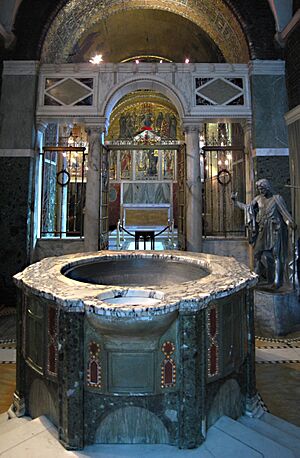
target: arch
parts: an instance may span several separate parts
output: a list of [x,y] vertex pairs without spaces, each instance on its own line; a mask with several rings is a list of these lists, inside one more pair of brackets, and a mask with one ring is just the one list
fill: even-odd
[[[244,62],[249,62],[249,47],[243,30],[237,18],[225,1],[219,0],[200,2],[193,0],[185,4],[180,0],[150,0],[146,2],[142,0],[108,0],[105,5],[100,1],[92,5],[89,0],[69,0],[66,5],[62,7],[51,24],[45,37],[42,49],[41,60],[46,63],[66,62],[75,42],[79,40],[83,33],[98,22],[105,19],[109,16],[122,11],[137,9],[148,9],[173,12],[189,20],[199,26],[215,43],[219,48],[227,61],[231,63]],[[71,18],[66,29],[66,16]]]
[[109,120],[112,110],[121,99],[126,95],[130,93],[141,89],[142,90],[148,89],[156,91],[164,95],[172,102],[176,109],[181,120],[189,113],[189,104],[182,93],[181,94],[174,85],[159,78],[154,76],[150,77],[142,76],[136,76],[138,77],[131,78],[124,82],[116,86],[108,93],[103,105],[103,109],[102,116]]
[[117,409],[107,414],[98,427],[95,434],[95,443],[128,443],[161,444],[169,444],[169,436],[168,431],[162,420],[156,415],[146,408],[134,406],[126,406]]

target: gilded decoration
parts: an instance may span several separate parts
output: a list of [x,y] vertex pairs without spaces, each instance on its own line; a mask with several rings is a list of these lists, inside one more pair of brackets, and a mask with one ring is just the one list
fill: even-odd
[[128,0],[70,0],[60,11],[51,25],[43,45],[41,60],[45,63],[52,63],[67,62],[74,45],[94,25],[111,15],[121,11],[137,9],[152,9],[168,11],[182,16],[198,25],[216,44],[223,54],[227,62],[236,63],[246,63],[249,59],[248,46],[240,25],[233,13],[222,0],[191,0],[187,3],[179,0]]
[[122,139],[131,139],[144,130],[152,131],[163,139],[183,139],[180,127],[180,121],[176,110],[172,104],[164,97],[160,95],[146,91],[142,91],[139,93],[133,93],[124,97],[112,112],[110,120],[110,125],[107,139],[111,141]]

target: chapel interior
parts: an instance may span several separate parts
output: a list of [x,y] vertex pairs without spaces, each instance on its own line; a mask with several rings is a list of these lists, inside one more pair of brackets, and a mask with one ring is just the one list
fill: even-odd
[[[54,456],[114,456],[141,456],[150,450],[155,457],[169,457],[176,451],[184,457],[189,451],[198,456],[300,456],[299,380],[300,376],[300,0],[147,0],[2,0],[0,7],[0,452],[5,456]],[[263,272],[257,270],[257,232],[262,230],[260,213],[265,197],[255,183],[267,180],[268,192],[283,215],[280,220],[286,230],[279,257],[267,248],[263,253]],[[281,261],[284,281],[275,287],[266,281],[269,255],[274,270]],[[263,217],[271,223],[272,238],[280,233],[277,216],[266,211]]]

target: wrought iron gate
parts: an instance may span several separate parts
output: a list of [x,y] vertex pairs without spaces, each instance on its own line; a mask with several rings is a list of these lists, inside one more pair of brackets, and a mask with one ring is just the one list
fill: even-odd
[[231,192],[237,192],[240,201],[245,201],[245,168],[244,151],[242,147],[228,146],[206,146],[202,148],[204,161],[204,183],[203,206],[203,232],[204,236],[241,236],[245,234],[244,220],[243,213],[234,207],[231,200]]

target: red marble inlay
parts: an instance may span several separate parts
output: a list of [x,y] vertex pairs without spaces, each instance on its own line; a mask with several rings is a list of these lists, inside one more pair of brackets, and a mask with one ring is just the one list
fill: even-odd
[[175,348],[172,342],[168,341],[163,344],[162,349],[163,353],[168,354],[166,355],[171,355],[174,351]]
[[90,366],[90,382],[96,384],[98,383],[98,363],[97,365],[96,361],[91,361]]
[[215,344],[214,343],[211,345],[210,352],[210,375],[214,375],[217,371],[217,348]]
[[94,355],[96,355],[97,354],[99,350],[98,346],[95,342],[91,342],[89,346],[90,352]]
[[48,348],[48,371],[53,372],[51,373],[56,373],[56,349],[54,343],[51,343]]
[[217,314],[216,309],[214,306],[210,311],[209,321],[210,325],[210,335],[212,338],[215,337],[217,329]]
[[56,309],[52,307],[51,306],[48,310],[48,331],[51,337],[55,336],[56,332]]
[[167,385],[172,384],[173,382],[173,364],[169,360],[165,363],[164,368],[164,384]]

